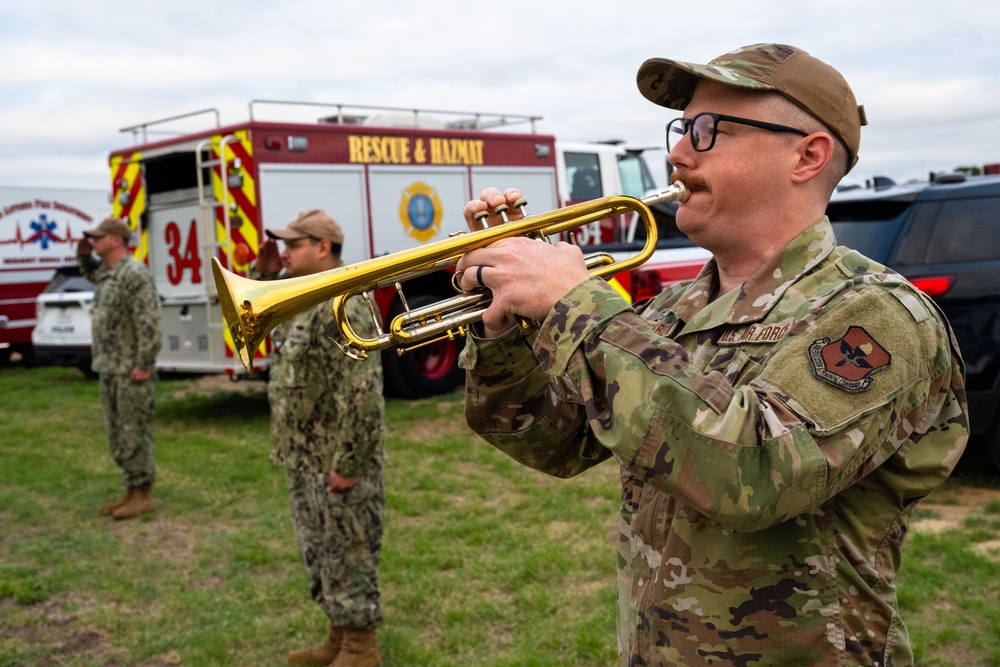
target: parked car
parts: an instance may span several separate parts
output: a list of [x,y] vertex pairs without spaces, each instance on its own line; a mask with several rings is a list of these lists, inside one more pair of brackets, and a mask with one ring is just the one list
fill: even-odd
[[1000,176],[968,176],[956,173],[934,177],[923,183],[896,184],[883,177],[869,187],[848,187],[834,194],[827,210],[839,243],[852,248],[902,273],[939,305],[951,323],[965,362],[973,447],[985,447],[992,461],[1000,468],[1000,418],[996,417],[1000,400]]
[[81,275],[77,266],[59,267],[51,280],[37,299],[37,322],[32,334],[32,344],[37,358],[42,361],[58,365],[79,367],[85,374],[90,374],[91,352],[91,322],[90,311],[94,297],[94,285]]

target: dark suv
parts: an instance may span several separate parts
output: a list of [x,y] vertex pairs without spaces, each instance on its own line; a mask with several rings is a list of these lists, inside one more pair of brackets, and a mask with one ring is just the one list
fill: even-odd
[[951,322],[965,362],[973,447],[985,446],[992,461],[1000,468],[1000,420],[996,415],[1000,399],[1000,176],[968,176],[950,173],[925,182],[899,185],[881,177],[870,187],[840,189],[832,198],[827,211],[840,244],[853,248],[901,273],[936,301]]

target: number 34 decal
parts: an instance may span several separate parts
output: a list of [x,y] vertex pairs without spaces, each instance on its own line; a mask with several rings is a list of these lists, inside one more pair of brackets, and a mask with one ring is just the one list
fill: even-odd
[[164,231],[164,238],[169,256],[166,274],[170,284],[177,285],[182,281],[185,271],[190,270],[192,274],[190,280],[192,284],[201,283],[200,262],[198,249],[196,220],[192,219],[185,239],[178,223],[172,221],[167,224]]

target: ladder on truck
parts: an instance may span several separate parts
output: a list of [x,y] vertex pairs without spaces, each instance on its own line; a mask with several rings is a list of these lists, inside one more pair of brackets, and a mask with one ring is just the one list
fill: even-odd
[[[226,327],[218,294],[210,266],[211,258],[216,257],[220,249],[224,252],[229,270],[233,268],[234,245],[232,239],[232,213],[237,206],[231,194],[234,184],[230,179],[226,157],[226,146],[240,140],[233,135],[202,140],[195,147],[197,179],[197,194],[200,217],[200,249],[205,262],[205,280],[208,309],[208,327],[213,340],[223,340]],[[225,357],[224,347],[209,345],[212,366],[221,366],[231,360],[235,375],[245,372],[236,358],[230,359]],[[211,174],[217,167],[220,173],[221,198],[217,199],[211,180]],[[222,241],[216,241],[216,211],[221,209],[224,237]],[[239,158],[235,157],[237,167]],[[222,350],[222,357],[217,353]]]

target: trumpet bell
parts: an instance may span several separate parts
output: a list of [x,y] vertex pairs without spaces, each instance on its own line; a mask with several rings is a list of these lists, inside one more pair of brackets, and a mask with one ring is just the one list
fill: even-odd
[[[253,292],[255,288],[247,283],[259,282],[243,278],[223,268],[218,258],[212,257],[212,269],[223,317],[234,346],[234,350],[249,373],[253,371],[253,358],[257,348],[269,331],[282,320],[274,318],[273,324],[266,322],[264,316],[253,312]],[[238,306],[236,302],[237,298],[242,299]]]

